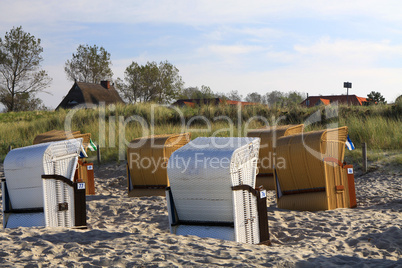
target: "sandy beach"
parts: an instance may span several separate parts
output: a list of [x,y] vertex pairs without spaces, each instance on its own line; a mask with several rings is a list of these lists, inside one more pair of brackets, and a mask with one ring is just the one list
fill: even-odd
[[[96,195],[87,197],[88,229],[47,228],[41,227],[29,228],[3,229],[0,233],[0,266],[5,267],[25,266],[30,267],[55,267],[59,266],[76,267],[258,267],[402,267],[402,178],[400,170],[388,172],[380,170],[355,177],[358,208],[315,212],[302,212],[277,209],[273,191],[269,191],[267,207],[272,246],[241,244],[235,242],[191,236],[178,236],[169,233],[166,202],[164,197],[149,197],[131,198],[127,197],[125,164],[104,164],[95,168]],[[4,167],[0,166],[1,178]]]

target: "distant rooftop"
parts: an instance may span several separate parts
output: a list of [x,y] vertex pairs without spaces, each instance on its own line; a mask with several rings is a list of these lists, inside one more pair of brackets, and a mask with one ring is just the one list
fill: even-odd
[[250,105],[258,105],[258,103],[250,102],[235,101],[231,100],[227,100],[219,98],[206,98],[204,99],[180,99],[178,100],[174,103],[171,105],[178,106],[186,106],[193,107],[196,105],[204,104],[205,105],[215,105],[224,104],[233,105],[237,105],[239,104],[243,106]]
[[348,103],[351,105],[357,105],[362,106],[366,101],[367,103],[367,99],[363,97],[359,97],[355,95],[332,95],[328,96],[310,96],[300,104],[308,107],[312,107],[318,105],[328,105],[328,104],[337,102],[340,104],[344,104]]

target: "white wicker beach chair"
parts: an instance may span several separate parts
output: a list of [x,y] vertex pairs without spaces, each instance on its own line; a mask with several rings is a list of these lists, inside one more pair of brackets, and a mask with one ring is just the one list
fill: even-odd
[[[167,188],[167,196],[169,219],[172,233],[182,235],[196,235],[202,237],[209,237],[253,244],[268,241],[268,226],[265,193],[255,189],[255,185],[260,138],[203,138],[196,139],[174,152],[169,159],[167,171],[171,186]],[[258,204],[262,204],[259,211]]]
[[85,188],[85,184],[74,185],[73,181],[79,155],[82,145],[82,139],[71,139],[62,141],[45,143],[14,149],[8,153],[4,161],[4,168],[5,180],[2,181],[3,221],[3,227],[6,228],[39,226],[56,227],[71,227],[76,225],[75,212],[74,188]]

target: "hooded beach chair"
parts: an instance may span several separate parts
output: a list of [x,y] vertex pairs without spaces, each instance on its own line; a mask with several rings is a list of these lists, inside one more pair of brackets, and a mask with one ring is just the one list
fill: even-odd
[[82,139],[72,139],[63,141],[45,143],[14,149],[9,152],[4,161],[4,170],[5,180],[2,181],[3,223],[4,228],[41,226],[52,227],[69,227],[86,225],[85,204],[85,183],[73,183],[74,174],[77,166],[78,156],[80,152],[82,144]]
[[282,164],[275,167],[275,172],[278,208],[293,210],[306,210],[310,211],[329,210],[339,208],[348,208],[356,206],[356,200],[353,170],[353,166],[343,164],[345,148],[348,132],[347,126],[341,128],[322,130],[282,137],[277,140],[276,153],[277,160],[281,159]]
[[85,182],[87,195],[95,195],[94,168],[93,163],[90,163],[85,160],[87,150],[91,144],[91,133],[82,133],[79,131],[74,131],[70,132],[62,130],[52,130],[38,135],[34,139],[33,144],[37,144],[49,142],[65,140],[72,139],[77,139],[82,138],[82,142],[85,154],[81,154],[81,155],[78,161],[78,168],[75,174],[74,181],[80,181]]
[[191,133],[183,133],[181,134],[155,135],[153,136],[134,139],[128,146],[127,153],[127,171],[128,193],[129,197],[142,196],[165,196],[165,189],[169,184],[166,168],[168,160],[172,153],[186,144],[190,141]]
[[300,125],[295,125],[273,126],[250,130],[247,135],[249,137],[259,137],[261,140],[259,155],[259,159],[257,165],[259,172],[257,176],[256,183],[257,186],[262,185],[264,189],[269,190],[275,190],[275,182],[273,172],[274,172],[273,167],[275,165],[276,157],[275,151],[276,143],[277,139],[283,136],[286,136],[301,133],[303,132],[304,124],[298,124]]
[[266,200],[266,190],[255,189],[255,183],[259,146],[259,138],[211,138],[199,137],[177,150],[170,156],[167,170],[170,182],[166,195],[171,233],[179,235],[193,235],[234,241],[253,244],[264,243],[269,243],[269,239]]

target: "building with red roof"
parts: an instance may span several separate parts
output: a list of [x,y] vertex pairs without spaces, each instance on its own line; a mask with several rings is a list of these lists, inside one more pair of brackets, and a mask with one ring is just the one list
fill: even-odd
[[367,102],[367,99],[363,97],[359,97],[355,95],[332,95],[330,96],[310,96],[301,103],[301,105],[309,107],[313,107],[319,105],[328,105],[332,103],[345,104],[362,106],[363,104]]
[[196,105],[218,105],[222,104],[231,105],[239,105],[243,106],[252,105],[258,105],[258,103],[250,102],[246,102],[229,100],[218,98],[206,98],[204,99],[180,99],[178,100],[174,103],[171,105],[178,106],[182,106],[180,107],[186,106],[193,107]]

